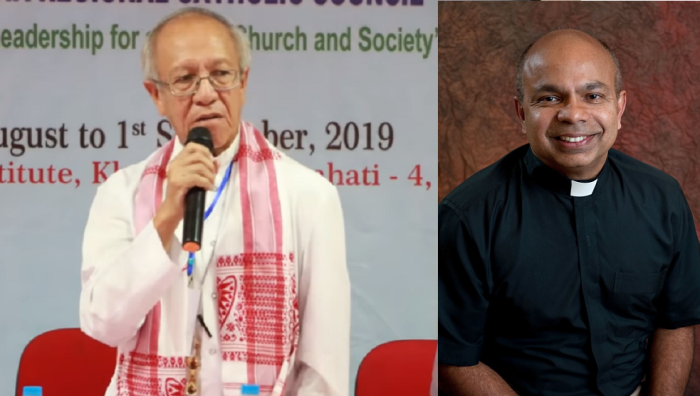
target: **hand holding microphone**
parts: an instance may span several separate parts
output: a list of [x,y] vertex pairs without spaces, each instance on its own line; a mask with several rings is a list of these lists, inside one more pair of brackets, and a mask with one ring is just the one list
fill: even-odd
[[[218,170],[218,165],[215,161],[212,153],[213,145],[210,132],[205,128],[198,127],[191,130],[183,150],[171,161],[167,174],[167,192],[163,203],[156,213],[154,220],[154,225],[166,250],[169,248],[172,236],[179,223],[185,217],[186,209],[190,215],[183,233],[192,235],[192,226],[200,226],[200,233],[203,220],[205,191],[214,189],[215,177]],[[185,205],[187,200],[190,205]]]

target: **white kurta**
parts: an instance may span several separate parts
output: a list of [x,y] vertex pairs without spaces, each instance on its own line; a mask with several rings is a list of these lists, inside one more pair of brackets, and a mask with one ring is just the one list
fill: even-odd
[[[284,195],[290,207],[282,208],[288,215],[293,235],[286,235],[296,257],[298,290],[300,338],[293,369],[287,380],[286,396],[348,396],[349,387],[350,288],[346,262],[344,226],[341,206],[336,188],[317,173],[283,154],[276,166],[280,197]],[[142,174],[148,162],[148,158],[140,163],[121,169],[99,186],[90,211],[83,242],[82,289],[80,300],[80,322],[82,331],[95,339],[124,352],[133,346],[136,335],[147,314],[159,300],[185,295],[182,269],[186,264],[188,254],[181,249],[182,221],[176,230],[171,248],[166,253],[151,220],[136,238],[134,231],[134,198]],[[219,341],[216,271],[213,255],[222,214],[228,202],[234,198],[237,172],[234,164],[234,171],[215,208],[205,223],[201,252],[197,254],[194,274],[195,282],[202,285],[202,315],[213,337],[202,334],[201,396],[223,396],[222,381],[245,378],[245,368],[236,373],[223,372]],[[219,165],[216,181],[217,188],[222,181],[228,165],[238,149],[239,138],[216,159]],[[116,372],[104,396],[112,396],[116,394]],[[177,140],[170,161],[176,157],[183,147]],[[211,204],[216,192],[206,192],[206,208]],[[160,323],[162,330],[168,331],[169,322]],[[182,310],[183,322],[187,311],[186,302]],[[181,326],[173,325],[174,331],[181,331]]]

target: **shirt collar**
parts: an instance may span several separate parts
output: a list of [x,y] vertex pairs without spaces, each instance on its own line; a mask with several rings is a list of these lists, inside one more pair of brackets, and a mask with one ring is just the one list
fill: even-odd
[[601,181],[605,180],[609,171],[609,165],[607,159],[598,177],[590,180],[573,180],[563,175],[549,167],[533,154],[532,148],[528,146],[528,149],[523,160],[528,174],[533,179],[539,184],[552,191],[560,194],[572,197],[582,197],[594,195],[596,191],[596,187],[600,187]]

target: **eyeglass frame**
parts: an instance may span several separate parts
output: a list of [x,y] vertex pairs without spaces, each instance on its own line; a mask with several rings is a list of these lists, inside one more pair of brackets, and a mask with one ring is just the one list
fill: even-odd
[[240,70],[230,69],[232,70],[220,70],[223,71],[232,72],[236,74],[236,78],[237,82],[234,86],[227,88],[216,88],[214,83],[212,82],[212,78],[211,74],[204,76],[197,76],[197,79],[191,92],[177,94],[174,92],[172,87],[173,83],[169,83],[152,78],[150,80],[157,84],[164,85],[168,87],[171,95],[178,97],[182,97],[191,96],[197,93],[200,87],[202,79],[207,79],[214,90],[218,92],[224,92],[232,90],[240,86],[241,82],[241,74]]

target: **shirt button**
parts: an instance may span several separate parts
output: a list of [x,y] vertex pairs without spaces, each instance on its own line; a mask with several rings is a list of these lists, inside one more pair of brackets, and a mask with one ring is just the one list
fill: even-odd
[[214,239],[213,241],[211,241],[210,245],[213,246],[215,246],[216,242]]
[[217,294],[216,293],[212,293],[212,299],[216,299],[217,298]]
[[215,355],[217,353],[217,349],[215,348],[211,348],[209,351],[209,352],[211,355]]

